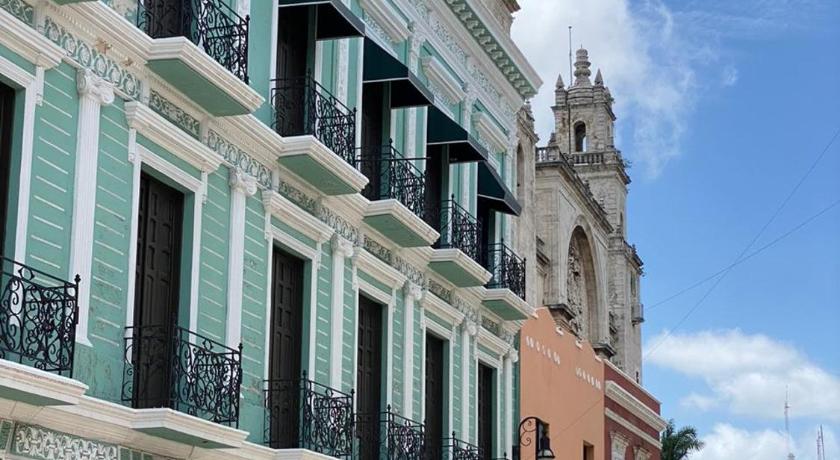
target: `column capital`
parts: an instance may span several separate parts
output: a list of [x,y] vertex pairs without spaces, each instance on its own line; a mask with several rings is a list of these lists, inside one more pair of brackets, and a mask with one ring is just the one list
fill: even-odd
[[254,178],[238,168],[231,167],[230,170],[229,184],[232,192],[239,192],[249,197],[254,195],[257,190],[257,183]]
[[423,297],[425,293],[421,286],[414,283],[410,281],[406,281],[403,287],[403,290],[407,300],[410,298],[414,300],[415,302],[419,302]]
[[478,324],[474,320],[467,318],[461,323],[460,328],[461,326],[461,331],[465,333],[471,337],[475,337],[478,333]]
[[510,347],[507,352],[506,355],[506,359],[508,359],[513,363],[517,363],[519,359],[519,352],[514,347]]
[[339,256],[345,258],[353,257],[355,250],[353,242],[336,233],[331,237],[332,251],[334,256]]
[[93,73],[90,69],[81,69],[77,71],[76,83],[77,81],[77,91],[82,98],[89,98],[101,105],[110,105],[114,100],[114,85]]

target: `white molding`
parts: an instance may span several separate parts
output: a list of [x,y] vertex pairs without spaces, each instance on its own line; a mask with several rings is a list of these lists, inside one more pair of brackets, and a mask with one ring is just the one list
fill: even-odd
[[492,355],[481,349],[477,348],[477,358],[479,362],[483,364],[496,370],[497,371],[502,368],[502,360],[497,356]]
[[183,187],[196,194],[197,201],[202,201],[199,199],[204,192],[204,182],[184,171],[175,165],[162,158],[142,145],[138,144],[137,151],[143,164],[147,164],[153,169],[165,175]]
[[480,111],[472,113],[472,121],[481,138],[493,144],[497,149],[497,151],[508,153],[509,151],[509,143],[508,138],[499,126],[490,119],[490,115]]
[[342,388],[343,329],[345,278],[345,264],[348,258],[352,257],[355,249],[352,242],[336,234],[332,238],[331,294],[330,349],[330,385],[334,388],[338,389]]
[[0,74],[7,78],[24,89],[28,89],[30,86],[36,79],[35,75],[20,67],[8,59],[0,55]]
[[260,107],[265,100],[262,96],[194,44],[184,37],[155,38],[148,54],[148,61],[177,59],[197,72],[211,84],[221,89],[250,112],[254,111]]
[[32,395],[36,398],[42,398],[54,401],[60,405],[73,405],[78,404],[80,399],[88,389],[87,385],[79,381],[29,366],[2,359],[0,359],[0,389]]
[[114,100],[114,85],[98,76],[88,69],[77,71],[76,81],[79,98],[77,121],[77,137],[70,247],[69,272],[68,276],[71,280],[77,275],[81,277],[77,295],[78,317],[75,337],[77,343],[88,346],[92,346],[88,336],[93,257],[99,148],[100,112],[102,106],[111,104]]
[[396,199],[384,199],[370,202],[364,214],[365,217],[372,217],[389,214],[406,226],[410,228],[416,234],[428,245],[432,244],[439,238],[440,234],[430,226],[422,219],[411,211]]
[[606,396],[614,401],[634,415],[638,417],[645,423],[656,430],[660,432],[667,427],[667,421],[654,411],[614,381],[608,380],[605,385],[605,392]]
[[469,393],[470,389],[470,370],[475,362],[471,357],[471,347],[474,346],[471,339],[478,333],[478,326],[472,319],[466,319],[461,326],[461,369],[462,373],[461,378],[461,401],[462,405],[461,410],[461,420],[462,424],[460,432],[462,437],[468,440],[470,437],[469,422],[471,418],[469,408],[469,401],[472,399]]
[[3,32],[0,36],[0,44],[14,52],[35,65],[48,69],[58,66],[66,52],[33,28],[25,24],[5,10],[0,9],[0,28]]
[[262,190],[261,192],[264,205],[266,209],[270,214],[296,230],[300,232],[317,243],[323,243],[330,239],[334,233],[333,229],[323,222],[310,214],[304,211],[288,199],[276,191],[270,190]]
[[360,278],[358,281],[359,290],[358,288],[359,293],[373,300],[386,306],[390,306],[393,305],[393,300],[392,293],[387,292]]
[[308,373],[308,375],[315,377],[316,373],[316,358],[317,336],[317,311],[318,305],[317,301],[318,287],[318,271],[320,267],[320,260],[322,252],[322,243],[318,242],[316,246],[316,256],[311,260],[310,267],[310,315],[309,322],[310,326],[309,333]]
[[221,156],[168,121],[148,107],[136,101],[132,101],[125,104],[125,113],[129,128],[133,129],[172,154],[179,157],[201,171],[206,172],[213,172],[220,166],[223,160]]
[[[407,39],[411,33],[407,24],[404,24],[400,15],[387,2],[376,0],[360,0],[360,4],[366,15],[378,25],[387,35],[392,44],[397,44]],[[394,51],[389,47],[388,51]]]
[[403,370],[404,389],[403,394],[403,411],[409,418],[413,418],[414,411],[413,404],[414,382],[414,319],[416,303],[422,299],[424,293],[421,287],[409,281],[407,281],[403,287],[405,313],[403,327],[404,347]]
[[231,349],[238,349],[241,344],[243,283],[244,279],[244,250],[247,200],[257,192],[257,181],[251,176],[236,168],[230,168],[229,178],[230,192],[230,218],[228,252],[228,278],[227,301],[226,343]]
[[499,360],[501,356],[506,355],[510,347],[508,343],[486,329],[480,325],[478,335],[478,342],[496,353],[493,359]]
[[[385,382],[386,400],[386,406],[393,406],[395,403],[393,396],[393,382],[394,366],[393,362],[394,350],[394,314],[397,296],[397,287],[391,289],[391,302],[387,305],[385,315],[386,313],[386,344],[385,348],[386,352],[386,378]],[[403,413],[405,413],[403,408]]]
[[657,449],[661,449],[661,442],[641,430],[633,424],[625,419],[615,412],[608,408],[605,408],[605,413],[606,417],[611,419],[617,423],[653,446]]
[[502,434],[503,438],[502,445],[504,452],[512,452],[513,444],[513,427],[511,421],[514,420],[513,393],[513,363],[515,362],[511,357],[509,352],[504,358],[503,362],[504,376],[504,403],[506,415],[506,422],[502,430]]
[[[423,297],[421,303],[426,310],[434,314],[454,327],[458,326],[465,320],[465,315],[461,312],[431,292]],[[441,337],[446,337],[451,339],[452,333],[448,331]],[[434,324],[434,321],[426,318],[427,325]]]
[[[137,245],[136,243],[138,235],[139,205],[140,198],[139,193],[142,169],[142,156],[138,151],[138,146],[136,142],[136,129],[129,129],[128,138],[128,160],[132,165],[131,206],[129,238],[130,242],[128,256],[128,267],[136,267],[137,253]],[[132,332],[127,328],[133,326],[135,305],[134,304],[136,288],[136,276],[128,276],[127,283],[127,304],[125,326],[126,324],[125,338],[131,338]]]
[[[433,84],[441,90],[444,95],[456,103],[464,99],[465,93],[463,86],[443,65],[435,56],[425,56],[420,59],[420,64],[425,74]],[[447,112],[450,110],[446,108]]]
[[482,302],[495,301],[502,301],[516,309],[529,318],[536,317],[536,313],[534,309],[529,303],[522,299],[516,294],[506,288],[497,288],[493,289],[479,288],[472,288],[483,291],[481,298]]
[[356,267],[392,289],[396,289],[402,286],[407,280],[406,276],[394,268],[388,265],[374,256],[366,250],[360,249],[355,258]]
[[[368,184],[369,179],[363,174],[313,136],[309,135],[288,137],[283,138],[284,143],[283,148],[277,157],[279,159],[296,156],[305,155],[310,157],[333,174],[337,176],[341,181],[349,185],[357,192],[361,191]],[[318,184],[312,184],[317,187]]]
[[[67,13],[74,12],[73,16],[83,18],[87,22],[86,29],[91,35],[103,38],[110,46],[114,46],[122,52],[128,51],[128,54],[139,57],[144,61],[148,58],[149,52],[154,41],[140,28],[130,22],[113,8],[99,1],[87,1],[61,7],[56,10],[67,8]],[[141,66],[145,63],[140,61]]]

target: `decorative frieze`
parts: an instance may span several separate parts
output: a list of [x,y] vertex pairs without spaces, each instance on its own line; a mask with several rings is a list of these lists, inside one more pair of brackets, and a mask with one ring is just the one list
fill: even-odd
[[34,459],[53,460],[73,460],[78,459],[103,460],[120,460],[118,446],[77,437],[36,426],[23,424],[17,424],[10,449],[11,454]]
[[199,139],[201,129],[199,120],[193,117],[181,108],[164,97],[158,92],[151,90],[149,100],[149,107],[162,116],[197,139]]
[[392,263],[392,255],[391,251],[387,248],[383,246],[375,240],[365,235],[363,238],[363,246],[365,250],[366,250],[382,261],[389,265],[393,264]]
[[255,178],[260,185],[266,188],[271,188],[272,184],[272,178],[271,169],[257,160],[248,153],[225,139],[218,133],[212,130],[208,130],[207,144],[210,148],[221,155],[229,165]]
[[50,17],[46,17],[43,32],[45,37],[65,50],[71,58],[83,67],[89,69],[96,75],[113,84],[116,89],[132,99],[140,99],[140,80],[136,75],[124,69],[116,62],[102,53],[93,46],[77,38]]
[[5,10],[26,24],[32,26],[34,25],[34,7],[21,0],[0,0],[0,9]]

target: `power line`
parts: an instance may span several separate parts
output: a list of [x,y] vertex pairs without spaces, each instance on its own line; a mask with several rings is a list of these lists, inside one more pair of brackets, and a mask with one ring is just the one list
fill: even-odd
[[[733,263],[712,275],[689,286],[668,297],[665,299],[647,307],[648,311],[649,310],[665,303],[699,286],[721,274],[725,277],[729,270],[733,267],[741,263],[744,256],[775,220],[804,182],[808,178],[836,140],[840,134],[840,127],[838,127],[829,141],[804,174],[785,198],[770,218],[742,251]],[[717,283],[709,290],[713,290]]]
[[680,327],[687,319],[702,303],[711,293],[714,288],[718,285],[729,271],[735,266],[753,257],[764,250],[770,247],[799,230],[840,204],[840,199],[838,199],[828,205],[796,226],[781,235],[747,256],[718,272],[723,274],[717,278],[715,283],[704,295],[671,329],[667,330],[663,336],[657,344],[646,352],[644,357],[647,358],[651,354],[669,338],[673,331]]

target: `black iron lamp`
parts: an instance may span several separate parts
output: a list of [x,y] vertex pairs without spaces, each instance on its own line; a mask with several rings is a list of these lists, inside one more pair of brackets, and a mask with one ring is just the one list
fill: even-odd
[[550,446],[549,430],[548,429],[549,425],[538,417],[531,416],[522,420],[519,426],[518,439],[516,444],[513,448],[513,460],[521,460],[521,451],[522,447],[530,449],[533,448],[534,455],[534,459],[539,460],[551,460],[556,458]]

